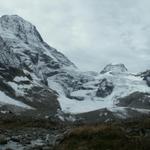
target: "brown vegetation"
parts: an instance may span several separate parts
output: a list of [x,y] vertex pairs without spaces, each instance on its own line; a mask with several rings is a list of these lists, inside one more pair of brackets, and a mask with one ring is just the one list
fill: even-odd
[[55,149],[56,150],[149,150],[150,148],[150,119],[144,119],[139,121],[135,120],[126,121],[108,124],[87,125],[80,126],[73,129],[72,130],[69,135],[67,135],[64,139]]

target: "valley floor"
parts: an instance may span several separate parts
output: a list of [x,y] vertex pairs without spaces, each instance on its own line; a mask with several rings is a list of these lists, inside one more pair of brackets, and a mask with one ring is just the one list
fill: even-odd
[[150,150],[150,118],[149,117],[141,119],[132,119],[121,121],[116,121],[107,123],[87,124],[80,124],[72,125],[74,124],[66,125],[61,123],[57,123],[47,120],[38,120],[23,118],[25,119],[12,119],[14,120],[6,119],[0,121],[0,150]]

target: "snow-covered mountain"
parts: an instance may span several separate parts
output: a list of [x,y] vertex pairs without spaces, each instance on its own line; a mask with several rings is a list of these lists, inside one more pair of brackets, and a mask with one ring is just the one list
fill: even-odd
[[127,72],[128,71],[124,64],[109,64],[105,67],[104,68],[101,72],[101,74],[103,74],[107,72],[111,72],[115,73],[119,74],[117,73]]
[[[47,81],[49,81],[49,85],[52,89],[56,90],[59,94],[59,101],[63,110],[67,112],[77,113],[81,113],[91,111],[102,108],[116,109],[118,103],[118,99],[129,95],[135,92],[149,93],[150,92],[150,88],[148,87],[146,83],[143,79],[143,77],[132,74],[128,72],[124,72],[116,73],[116,71],[114,71],[114,64],[113,66],[113,70],[109,70],[108,72],[101,74],[89,74],[85,72],[84,73],[78,72],[69,72],[67,75],[70,77],[62,76],[60,78],[60,74],[54,76]],[[70,87],[67,83],[71,84]]]
[[5,56],[7,57],[6,60],[9,60],[6,62],[4,60],[4,63],[7,63],[12,66],[14,65],[17,66],[25,68],[30,71],[34,72],[38,77],[44,78],[44,75],[54,72],[59,69],[63,67],[75,67],[75,65],[70,61],[62,54],[60,53],[55,49],[51,47],[46,43],[45,43],[37,30],[35,26],[16,15],[8,16],[7,14],[6,16],[2,16],[0,19],[0,29],[1,49],[1,57],[0,61],[3,63],[3,56],[5,60]]
[[[44,41],[37,30],[35,26],[16,15],[10,15],[12,16],[5,15],[0,18],[0,112],[12,112],[17,114],[25,111],[27,115],[55,116],[59,116],[62,120],[62,113],[80,114],[93,112],[93,111],[106,109],[111,112],[121,116],[127,116],[128,109],[135,111],[145,113],[149,112],[150,104],[150,97],[149,95],[150,91],[149,82],[150,74],[148,73],[135,74],[129,73],[124,64],[108,64],[100,73],[92,72],[82,72],[64,55],[44,42]],[[128,99],[130,99],[130,94],[132,98],[132,106]],[[145,95],[145,100],[142,99]]]

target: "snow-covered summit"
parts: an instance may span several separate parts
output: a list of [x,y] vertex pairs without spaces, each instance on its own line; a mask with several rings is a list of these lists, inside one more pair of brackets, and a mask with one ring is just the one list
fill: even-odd
[[20,66],[23,68],[33,72],[37,77],[43,80],[46,76],[48,76],[57,72],[61,69],[65,67],[75,68],[75,66],[68,58],[58,51],[50,46],[45,42],[43,40],[36,28],[36,27],[27,21],[20,17],[16,15],[5,15],[1,17],[0,18],[0,46],[1,48],[0,63],[4,63],[3,59],[7,58],[8,62],[7,65],[14,66],[14,63],[16,66]]
[[121,64],[111,64],[113,63],[106,65],[102,71],[101,70],[101,74],[103,74],[109,72],[116,73],[120,73],[127,72],[128,71],[124,64],[119,63]]
[[1,17],[0,18],[0,34],[9,38],[9,37],[13,36],[21,40],[22,40],[27,43],[42,42],[43,40],[40,35],[35,26],[30,23],[17,15],[5,15]]

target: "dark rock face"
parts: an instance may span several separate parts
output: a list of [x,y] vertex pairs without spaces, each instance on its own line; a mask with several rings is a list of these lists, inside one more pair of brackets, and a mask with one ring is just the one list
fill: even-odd
[[[25,112],[27,112],[25,114],[30,116],[35,115],[37,115],[45,117],[46,115],[55,116],[60,108],[59,102],[57,100],[57,93],[53,91],[47,87],[43,85],[40,86],[35,83],[33,83],[33,80],[31,76],[27,73],[26,73],[21,69],[10,67],[1,66],[0,69],[0,91],[1,91],[6,95],[12,99],[13,99],[19,102],[22,102],[27,105],[33,108],[34,109],[27,109],[27,110],[21,107],[10,105],[9,103],[3,104],[0,108],[0,112],[5,107],[4,111],[5,110],[6,110],[15,114],[21,114]],[[21,90],[16,91],[16,90],[15,86],[19,88],[16,89],[23,87]],[[16,78],[20,78],[19,79],[23,78],[25,80],[15,80]],[[29,88],[24,88],[26,87],[31,87]]]
[[12,51],[9,45],[9,44],[6,43],[4,39],[0,36],[0,64],[1,64],[9,66],[13,66],[18,67],[19,61],[15,55]]
[[98,97],[102,97],[102,98],[106,97],[112,93],[114,87],[112,82],[107,81],[107,79],[104,79],[100,82],[99,87],[96,93],[97,98]]
[[89,112],[78,114],[76,115],[77,121],[84,123],[91,123],[104,122],[108,122],[114,120],[115,118],[114,114],[110,111],[105,108],[103,109],[101,109]]
[[120,98],[118,101],[118,102],[117,106],[126,107],[138,108],[143,109],[150,109],[150,94],[146,93],[135,92],[135,93],[130,94],[130,95],[123,98]]
[[28,105],[34,107],[32,108],[36,108],[37,114],[38,112],[40,116],[48,115],[51,116],[55,116],[57,114],[58,108],[60,111],[60,106],[58,101],[57,100],[57,96],[55,92],[46,88],[42,87],[34,86],[34,87],[27,91],[25,96],[25,100],[22,102],[26,102]]
[[146,81],[148,86],[150,86],[150,76],[148,76],[147,78],[146,76]]
[[141,78],[142,76],[144,81],[145,80],[148,86],[150,86],[150,70],[148,70],[140,74]]

